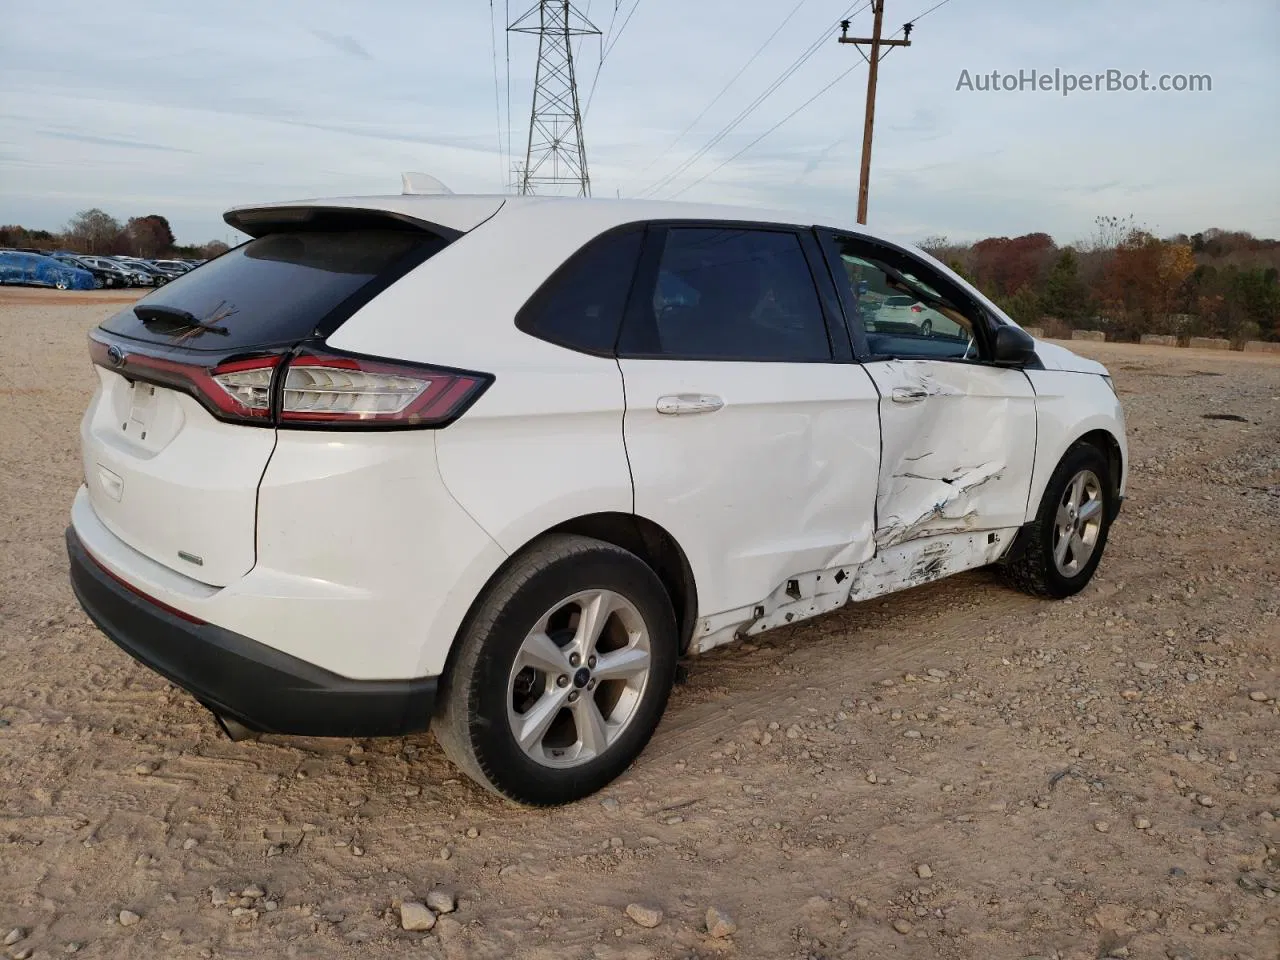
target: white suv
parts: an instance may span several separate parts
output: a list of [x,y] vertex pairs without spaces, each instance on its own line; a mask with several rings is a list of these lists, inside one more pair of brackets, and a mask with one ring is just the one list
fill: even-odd
[[[451,759],[478,782],[517,801],[545,806],[580,798],[612,780],[641,752],[662,716],[681,656],[964,570],[998,563],[1018,587],[1057,598],[1082,590],[1097,567],[1125,485],[1126,451],[1122,412],[1103,366],[1028,336],[974,289],[930,257],[860,229],[826,228],[759,211],[643,202],[461,196],[396,196],[312,201],[231,210],[226,221],[256,238],[182,276],[105,321],[89,338],[99,386],[81,426],[85,475],[67,535],[73,585],[86,611],[119,646],[204,702],[230,731],[343,736],[399,735],[431,727]],[[909,295],[950,323],[880,330],[859,303]]]

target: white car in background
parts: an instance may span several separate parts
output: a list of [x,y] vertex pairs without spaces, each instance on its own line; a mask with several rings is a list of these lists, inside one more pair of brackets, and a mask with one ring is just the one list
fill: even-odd
[[915,295],[891,295],[885,298],[874,318],[877,329],[884,329],[892,325],[915,327],[922,336],[931,336],[935,331],[955,336],[962,335],[961,325],[949,319],[945,315],[923,303]]
[[[614,779],[644,748],[665,709],[679,657],[975,567],[999,564],[1011,582],[1041,597],[1064,597],[1083,589],[1095,572],[1124,491],[1127,458],[1122,410],[1102,365],[1032,338],[965,282],[930,257],[859,228],[828,227],[758,210],[632,201],[409,195],[307,201],[233,209],[225,220],[255,238],[121,310],[90,335],[98,387],[81,426],[86,483],[76,496],[67,536],[73,586],[87,612],[119,646],[204,702],[234,736],[250,731],[337,736],[398,735],[431,728],[454,763],[482,785],[525,804],[557,804],[583,797]],[[857,300],[868,288],[904,290],[949,322],[949,330],[882,330]]]

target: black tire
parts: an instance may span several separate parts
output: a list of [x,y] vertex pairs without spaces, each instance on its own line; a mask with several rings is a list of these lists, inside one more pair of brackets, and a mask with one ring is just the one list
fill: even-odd
[[926,319],[922,322],[920,330],[922,335],[929,336],[932,334],[933,327],[931,319]]
[[[659,723],[673,686],[678,658],[678,633],[671,599],[653,570],[635,555],[612,544],[578,535],[550,535],[513,561],[485,591],[464,624],[432,728],[445,753],[459,769],[487,789],[515,801],[534,806],[560,805],[586,797],[618,777],[642,751]],[[610,590],[626,598],[639,613],[650,638],[650,675],[628,724],[600,756],[571,767],[547,767],[525,753],[516,740],[508,719],[509,679],[516,656],[530,630],[547,611],[574,594],[593,589]]]
[[[1078,593],[1088,584],[1102,559],[1111,523],[1117,512],[1118,492],[1115,488],[1107,457],[1093,444],[1081,443],[1068,450],[1051,477],[1034,521],[1023,527],[999,568],[1002,576],[1009,584],[1029,594],[1044,598],[1061,599]],[[1091,556],[1076,574],[1068,576],[1059,570],[1054,558],[1054,535],[1057,512],[1073,479],[1084,470],[1090,471],[1100,480],[1103,502],[1100,527]]]

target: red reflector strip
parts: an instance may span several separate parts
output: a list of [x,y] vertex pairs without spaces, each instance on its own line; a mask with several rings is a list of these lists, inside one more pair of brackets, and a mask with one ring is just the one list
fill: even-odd
[[141,599],[158,608],[174,616],[196,625],[205,625],[207,622],[162,602],[137,588],[106,567],[103,563],[86,548],[85,552],[98,568],[111,579]]
[[90,354],[93,362],[126,378],[168,387],[191,394],[213,414],[223,419],[261,421],[269,419],[270,411],[266,406],[252,407],[242,402],[217,380],[215,376],[257,369],[273,370],[282,358],[278,354],[224,362],[214,367],[198,363],[189,363],[153,355],[138,349],[120,349],[117,345],[115,357],[111,352],[114,346],[90,334]]

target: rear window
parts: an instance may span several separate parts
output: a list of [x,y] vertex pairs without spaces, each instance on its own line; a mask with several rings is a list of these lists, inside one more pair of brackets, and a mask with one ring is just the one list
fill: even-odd
[[192,336],[192,324],[153,315],[144,320],[130,307],[103,323],[103,329],[122,336],[158,343],[179,341],[186,347],[224,351],[294,342],[316,335],[328,335],[369,299],[448,244],[442,237],[420,230],[370,229],[356,230],[280,232],[257,238],[175,279],[138,301],[138,305],[166,307],[189,314],[202,325],[215,328]]

